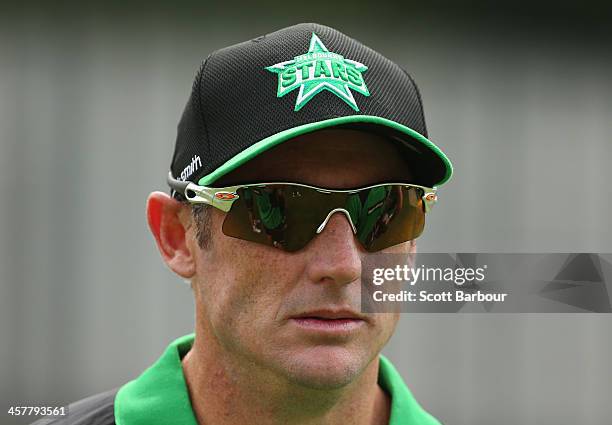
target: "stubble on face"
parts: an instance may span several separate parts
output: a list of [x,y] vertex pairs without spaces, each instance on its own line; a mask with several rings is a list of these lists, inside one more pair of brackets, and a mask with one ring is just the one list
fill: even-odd
[[[226,236],[221,231],[224,214],[213,209],[211,220],[211,237],[214,241],[210,249],[198,250],[196,279],[196,345],[201,338],[202,345],[214,350],[231,364],[237,379],[244,373],[258,374],[258,379],[268,379],[314,389],[328,389],[341,388],[354,382],[371,364],[391,336],[399,318],[397,314],[369,314],[365,324],[357,332],[340,336],[319,335],[296,328],[290,317],[303,311],[341,307],[360,311],[360,263],[368,253],[355,240],[348,221],[343,214],[334,214],[323,232],[301,251],[291,253]],[[221,184],[226,185],[256,181],[291,181],[329,188],[359,187],[383,181],[407,181],[409,176],[406,164],[398,155],[395,146],[378,136],[347,130],[327,130],[305,135],[280,145],[226,176]],[[410,248],[409,244],[401,244],[386,251],[405,254]]]

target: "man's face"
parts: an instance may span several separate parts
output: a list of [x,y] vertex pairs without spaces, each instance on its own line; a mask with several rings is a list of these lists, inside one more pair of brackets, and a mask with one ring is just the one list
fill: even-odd
[[[337,388],[352,382],[374,359],[391,336],[399,318],[398,314],[360,314],[361,261],[370,254],[357,242],[345,213],[335,213],[324,228],[304,249],[294,253],[226,236],[222,232],[223,212],[213,208],[211,236],[212,242],[205,250],[191,244],[196,252],[196,275],[194,279],[198,327],[205,330],[205,338],[215,338],[222,349],[229,355],[284,377],[290,382],[314,388]],[[222,184],[256,181],[279,181],[296,182],[329,188],[352,188],[365,186],[383,181],[405,181],[409,176],[408,168],[392,143],[376,135],[350,130],[333,129],[310,133],[284,143],[252,160],[224,178]],[[385,250],[394,253],[408,253],[415,246],[409,242]],[[324,317],[344,310],[341,316],[353,316],[352,320],[325,321]]]

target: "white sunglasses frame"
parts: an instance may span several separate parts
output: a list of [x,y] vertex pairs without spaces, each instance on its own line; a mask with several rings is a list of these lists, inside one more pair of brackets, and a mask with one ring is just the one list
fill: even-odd
[[205,204],[210,205],[224,212],[229,212],[233,203],[240,197],[237,193],[238,189],[249,187],[261,187],[269,185],[292,185],[316,190],[322,193],[354,193],[382,186],[396,186],[415,187],[423,190],[424,209],[426,213],[432,209],[438,198],[436,186],[432,188],[415,184],[403,183],[384,183],[353,189],[328,189],[299,183],[287,182],[272,182],[245,184],[223,187],[213,187],[201,186],[189,181],[182,181],[173,178],[170,171],[167,178],[168,185],[175,191],[183,195],[190,203],[197,204]]

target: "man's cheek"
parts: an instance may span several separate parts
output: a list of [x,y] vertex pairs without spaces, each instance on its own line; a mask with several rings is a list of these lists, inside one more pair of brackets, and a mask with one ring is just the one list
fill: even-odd
[[397,325],[399,318],[399,313],[388,313],[381,317],[381,321],[380,325],[381,329],[381,338],[386,342],[390,338],[394,331]]
[[267,297],[267,292],[265,287],[261,281],[259,272],[256,270],[251,270],[244,268],[239,268],[232,276],[228,276],[226,283],[226,292],[224,295],[227,305],[226,309],[228,314],[243,321],[248,321],[255,320],[257,315],[257,310],[261,309],[262,305]]

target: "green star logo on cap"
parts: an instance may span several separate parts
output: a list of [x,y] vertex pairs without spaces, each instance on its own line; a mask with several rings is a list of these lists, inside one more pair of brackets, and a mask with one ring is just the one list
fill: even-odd
[[365,65],[354,60],[346,59],[341,55],[329,51],[315,33],[313,33],[307,53],[294,57],[294,59],[266,67],[268,71],[278,74],[278,84],[277,97],[281,97],[299,87],[294,111],[298,111],[317,94],[324,90],[330,91],[344,101],[356,111],[360,111],[350,90],[358,92],[365,96],[370,95],[362,74],[368,69]]

